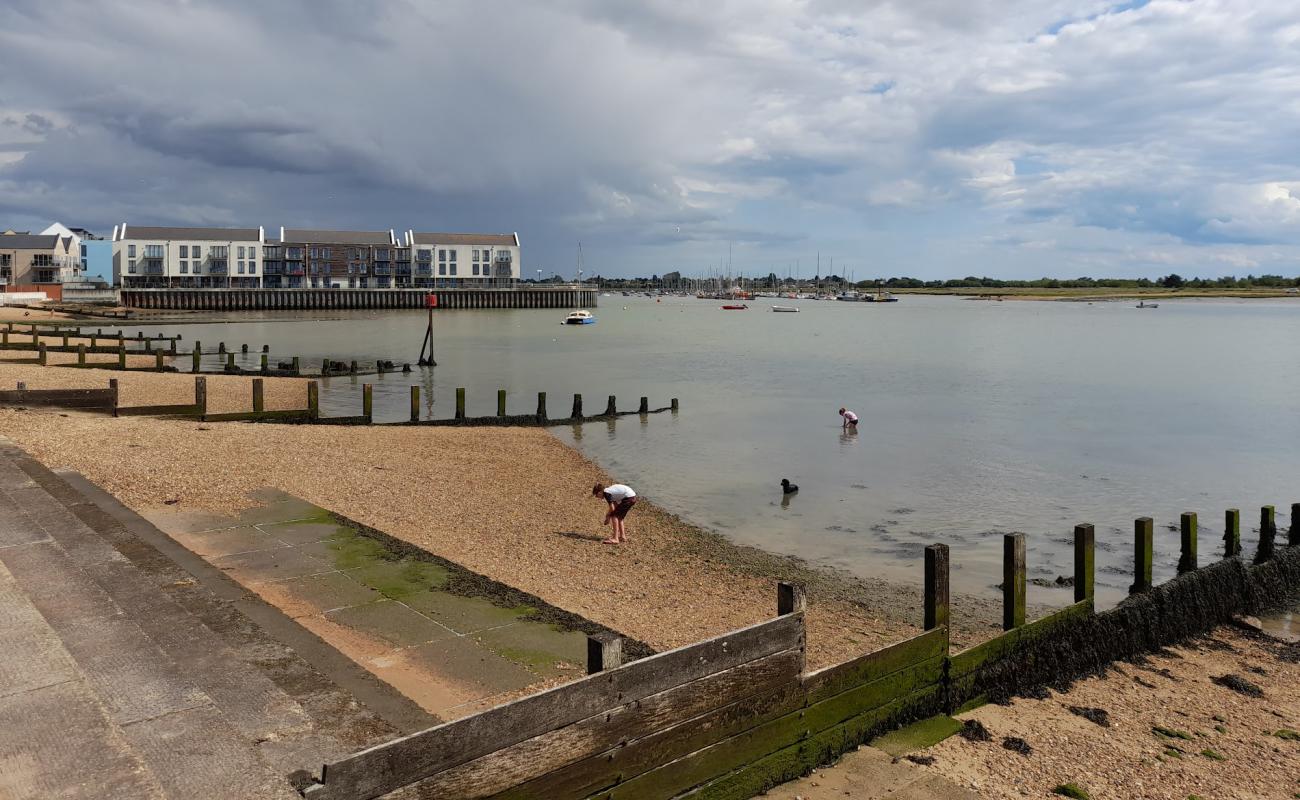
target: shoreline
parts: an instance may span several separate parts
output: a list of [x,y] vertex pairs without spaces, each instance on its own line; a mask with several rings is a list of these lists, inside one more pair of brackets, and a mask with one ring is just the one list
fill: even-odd
[[[246,507],[249,492],[271,487],[285,491],[648,643],[657,650],[674,648],[769,618],[775,613],[775,581],[806,582],[809,593],[809,667],[825,666],[872,651],[919,631],[921,622],[920,561],[915,585],[864,579],[744,545],[688,523],[647,500],[629,518],[629,546],[601,546],[600,511],[586,487],[609,478],[596,464],[543,429],[330,427],[108,417],[69,411],[0,409],[0,431],[49,467],[71,467],[137,511],[169,505],[173,509],[227,513]],[[66,370],[0,363],[0,384],[24,379],[30,386],[97,387],[116,376],[133,404],[184,401],[193,390],[190,375]],[[954,641],[964,647],[1000,631],[1000,603],[996,598],[954,597]],[[210,403],[232,411],[251,402],[248,377],[215,375],[209,382]],[[294,405],[305,385],[295,379],[267,379],[267,408]]]

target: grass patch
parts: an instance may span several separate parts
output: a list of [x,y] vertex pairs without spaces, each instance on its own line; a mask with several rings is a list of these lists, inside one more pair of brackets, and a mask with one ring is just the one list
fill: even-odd
[[1183,755],[1182,752],[1175,748],[1169,747],[1164,751],[1164,755],[1171,758],[1182,759]]
[[1152,728],[1153,733],[1159,736],[1172,739],[1179,739],[1189,741],[1193,739],[1192,735],[1184,731],[1179,730],[1157,725]]
[[1300,732],[1289,729],[1281,729],[1273,733],[1274,736],[1289,741],[1300,741]]
[[1201,751],[1201,755],[1216,761],[1224,761],[1228,760],[1227,757],[1210,748],[1206,748]]
[[1216,725],[1214,729],[1221,734],[1227,734],[1227,728],[1222,725]]

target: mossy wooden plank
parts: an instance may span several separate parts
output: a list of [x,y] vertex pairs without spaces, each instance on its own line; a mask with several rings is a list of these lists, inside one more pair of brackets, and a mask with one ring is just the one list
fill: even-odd
[[[882,731],[892,728],[904,721],[929,712],[942,701],[942,686],[933,686],[851,719],[747,763],[743,761],[735,765],[735,769],[705,782],[698,782],[674,794],[644,794],[645,800],[678,796],[695,800],[746,800],[779,784],[805,775],[814,767],[825,764]],[[715,766],[724,766],[720,760]]]
[[[584,761],[577,769],[567,769],[571,782],[596,784],[593,791],[616,782],[630,765],[629,759],[615,759],[609,751],[633,749],[639,740],[755,694],[767,695],[796,682],[803,661],[798,651],[785,651],[720,672],[593,716],[443,772],[419,784],[421,794],[462,798],[484,798]],[[533,788],[532,796],[560,797],[552,780],[550,789]]]
[[942,693],[943,657],[936,658],[755,727],[594,795],[599,800],[648,800],[652,798],[667,798],[804,739],[876,711],[920,692]]
[[1062,610],[1002,634],[988,641],[952,656],[949,673],[954,680],[966,675],[988,661],[1003,657],[1023,642],[1047,635],[1064,625],[1068,625],[1093,613],[1093,601],[1088,599],[1069,606]]
[[947,631],[941,628],[925,632],[920,635],[840,664],[828,667],[805,676],[804,684],[809,696],[809,702],[814,703],[864,683],[870,682],[911,665],[942,655],[946,655]]
[[200,412],[198,406],[191,404],[185,405],[126,406],[121,406],[116,409],[119,416],[152,416],[186,414],[196,414]]
[[322,769],[322,783],[309,788],[307,795],[313,798],[349,798],[382,794],[444,770],[617,706],[768,655],[789,650],[804,650],[804,621],[802,612],[777,618],[692,645],[656,655],[491,709],[478,715],[440,725],[351,755]]

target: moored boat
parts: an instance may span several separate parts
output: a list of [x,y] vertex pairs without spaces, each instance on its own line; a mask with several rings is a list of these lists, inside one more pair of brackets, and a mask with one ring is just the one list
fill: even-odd
[[795,313],[799,312],[799,308],[791,306],[785,306],[775,305],[771,308],[773,312],[784,313]]
[[589,311],[581,310],[571,312],[564,320],[562,324],[569,325],[577,325],[594,324],[597,320]]
[[721,310],[745,310],[749,307],[747,305],[742,303],[743,304],[729,304],[721,306]]

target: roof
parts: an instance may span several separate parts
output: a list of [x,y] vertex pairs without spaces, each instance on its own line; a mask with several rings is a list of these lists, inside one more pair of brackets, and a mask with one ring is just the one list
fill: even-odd
[[365,244],[390,245],[394,244],[391,231],[352,231],[297,229],[283,229],[282,242],[309,243],[347,244]]
[[262,231],[257,228],[218,228],[196,227],[167,227],[126,225],[118,240],[135,239],[139,240],[198,241],[261,241]]
[[14,249],[51,250],[58,246],[60,237],[54,234],[48,235],[14,234],[0,236],[0,248],[5,250]]
[[501,246],[515,246],[517,242],[514,234],[472,233],[427,233],[413,232],[413,240],[414,244],[439,245],[478,245]]

